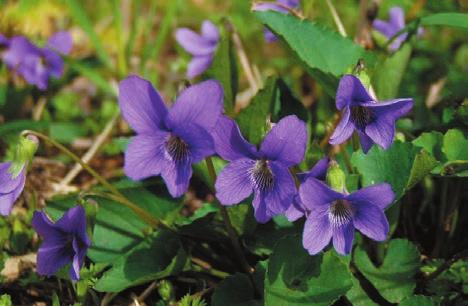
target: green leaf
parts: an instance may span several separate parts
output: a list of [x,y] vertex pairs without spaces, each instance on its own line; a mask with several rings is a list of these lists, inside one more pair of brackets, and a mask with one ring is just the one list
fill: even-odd
[[267,271],[265,277],[265,305],[286,305],[291,306],[314,305],[329,305],[338,299],[348,291],[352,285],[351,275],[347,267],[334,253],[330,251],[320,255],[312,256],[303,248],[300,236],[288,236],[279,240],[269,260]]
[[468,139],[461,130],[451,129],[444,135],[442,151],[444,152],[446,156],[449,161],[460,160],[468,160]]
[[353,306],[378,306],[378,304],[374,303],[369,297],[365,291],[362,288],[360,284],[359,280],[354,277],[352,277],[352,279],[353,287],[347,292],[346,296]]
[[264,25],[265,25],[284,41],[295,53],[302,62],[306,64],[308,69],[317,69],[326,74],[330,74],[336,77],[346,73],[356,65],[360,59],[364,59],[367,66],[371,66],[374,61],[374,56],[366,51],[360,46],[352,42],[350,39],[342,37],[340,34],[314,22],[306,20],[301,20],[291,15],[270,11],[254,12]]
[[377,95],[380,100],[394,99],[397,96],[399,87],[411,55],[412,48],[409,44],[405,44],[402,48],[391,56],[385,59],[381,65],[378,65],[378,69],[375,70],[374,78],[373,78]]
[[[89,258],[96,262],[112,263],[119,257],[124,255],[131,250],[145,238],[143,231],[147,230],[147,225],[136,215],[128,208],[111,200],[95,197],[98,207],[98,211],[92,239],[93,243],[87,254]],[[139,184],[134,184],[127,186],[122,184],[129,181],[125,181],[119,186],[119,190],[130,200],[157,218],[165,220],[167,224],[172,224],[178,215],[181,207],[181,203],[173,200],[170,196],[164,193],[155,194],[150,192]],[[72,195],[60,198],[56,198],[48,202],[47,211],[53,219],[57,219],[69,208],[76,205],[76,195]],[[159,189],[165,188],[162,184],[156,187]]]
[[401,306],[434,306],[438,305],[432,298],[428,296],[418,295],[414,295],[414,296],[406,298],[398,305]]
[[458,13],[439,13],[427,16],[421,18],[420,24],[423,26],[445,26],[458,27],[468,29],[468,14]]
[[405,190],[412,186],[425,175],[429,173],[436,164],[434,159],[429,156],[419,148],[410,143],[404,143],[397,141],[388,149],[386,150],[374,145],[366,155],[361,151],[353,153],[351,160],[353,165],[357,168],[362,177],[362,182],[364,186],[374,185],[378,183],[387,182],[391,184],[397,200],[404,194]]
[[354,260],[357,267],[362,274],[366,277],[385,299],[393,303],[401,302],[405,298],[411,296],[416,285],[414,277],[418,271],[420,266],[420,255],[415,245],[407,240],[401,239],[394,239],[389,243],[386,255],[381,266],[376,267],[369,258],[366,252],[360,248],[355,249]]
[[164,230],[160,230],[152,234],[143,241],[130,252],[117,260],[110,270],[106,271],[96,284],[95,289],[102,292],[119,292],[129,287],[176,274],[182,271],[187,264],[188,257],[182,246],[178,236],[171,232]]
[[416,155],[410,174],[406,188],[409,189],[413,187],[417,183],[421,180],[437,166],[438,163],[437,160],[424,150]]
[[254,216],[253,206],[249,203],[239,203],[241,204],[230,206],[227,210],[233,226],[236,230],[239,235],[247,235],[252,234],[255,230],[257,223]]
[[445,162],[446,158],[442,151],[442,147],[444,135],[442,133],[435,131],[423,133],[413,141],[413,144],[424,149],[440,162]]
[[251,282],[248,276],[244,274],[236,273],[222,281],[218,286],[214,292],[211,301],[213,306],[260,306],[264,304],[260,301],[254,299],[254,290]]
[[259,144],[268,130],[268,125],[269,115],[272,113],[274,104],[278,95],[277,86],[277,78],[270,77],[266,81],[263,89],[260,90],[247,107],[243,110],[241,112],[236,119],[242,133],[252,144]]
[[65,0],[64,2],[68,8],[68,12],[77,24],[81,27],[88,37],[95,48],[97,54],[100,59],[107,67],[112,68],[112,63],[110,58],[106,52],[102,44],[100,39],[94,30],[94,26],[80,2],[76,0]]
[[456,129],[449,129],[444,136],[439,132],[433,131],[429,133],[423,133],[412,142],[416,145],[423,148],[431,154],[436,159],[441,163],[431,172],[436,174],[449,175],[464,176],[468,175],[468,138],[463,131]]
[[44,121],[22,120],[16,120],[11,122],[3,123],[0,127],[0,136],[17,133],[27,129],[41,131],[46,129],[50,126],[48,121]]
[[227,114],[233,114],[235,103],[235,99],[238,88],[238,71],[236,57],[233,49],[232,42],[229,38],[229,33],[223,33],[223,36],[219,44],[212,63],[210,67],[205,74],[207,79],[215,79],[219,81],[223,87],[224,93],[224,109]]

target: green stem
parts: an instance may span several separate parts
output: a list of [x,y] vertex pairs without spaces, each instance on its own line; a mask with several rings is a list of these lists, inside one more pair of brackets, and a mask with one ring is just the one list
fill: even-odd
[[113,199],[117,202],[126,206],[131,209],[149,225],[154,228],[155,228],[162,223],[135,204],[129,200],[117,189],[109,183],[106,179],[101,176],[93,169],[79,157],[58,142],[43,134],[35,131],[30,130],[26,130],[21,133],[23,136],[28,135],[33,135],[49,143],[71,158],[79,164],[101,184],[110,191],[113,195]]
[[197,258],[191,258],[192,263],[196,264],[193,267],[194,271],[203,272],[222,279],[226,278],[231,275],[230,274],[226,272],[213,268],[207,263]]
[[[239,238],[237,233],[232,224],[227,211],[226,207],[222,205],[217,201],[216,202],[219,207],[220,211],[222,217],[229,237],[233,245],[235,253],[238,257],[243,268],[249,275],[253,273],[254,269],[249,265],[243,253],[239,242]],[[216,178],[216,173],[211,157],[208,157],[205,159],[208,170],[210,176],[214,185]]]

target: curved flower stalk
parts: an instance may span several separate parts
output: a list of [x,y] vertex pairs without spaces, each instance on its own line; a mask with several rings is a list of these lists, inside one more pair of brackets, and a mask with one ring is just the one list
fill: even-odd
[[375,143],[387,150],[393,142],[395,131],[395,121],[411,110],[413,105],[413,100],[410,98],[393,99],[388,101],[380,102],[375,101],[368,93],[359,79],[353,75],[346,75],[341,78],[336,95],[336,105],[338,110],[342,110],[343,114],[341,120],[330,138],[329,143],[333,145],[341,144],[351,137],[354,131],[357,131],[363,151],[367,153],[374,143]]
[[211,66],[220,38],[220,33],[216,26],[210,20],[206,20],[202,23],[201,30],[201,35],[187,28],[181,28],[177,30],[175,36],[178,43],[189,53],[194,57],[189,64],[187,72],[187,78],[191,79],[201,74]]
[[70,276],[72,280],[79,280],[80,276],[80,270],[84,262],[87,250],[91,245],[91,241],[88,236],[87,232],[85,211],[82,206],[78,205],[71,208],[54,224],[44,212],[35,211],[32,220],[32,225],[36,232],[44,238],[43,242],[39,248],[37,256],[37,271],[40,275],[51,276],[68,263],[72,264],[70,271]]
[[[392,7],[389,11],[389,20],[387,21],[382,20],[378,19],[374,20],[373,24],[373,28],[377,31],[384,35],[389,40],[405,27],[405,13],[401,7]],[[405,40],[407,39],[407,33],[403,33],[395,38],[389,46],[390,51],[397,51]],[[418,35],[421,35],[423,32],[423,28],[418,28]]]
[[293,178],[288,168],[301,162],[305,153],[307,137],[306,124],[293,115],[281,119],[264,138],[259,150],[243,138],[237,125],[233,119],[222,116],[213,134],[216,151],[222,158],[231,162],[219,173],[215,184],[216,196],[223,205],[232,205],[240,202],[254,193],[253,205],[257,222],[264,223],[268,221],[274,216],[283,213],[288,209],[297,193]]
[[[329,166],[330,158],[324,157],[315,164],[308,172],[295,174],[296,175],[301,184],[302,183],[311,177],[318,179],[325,182],[327,171]],[[286,218],[291,222],[295,221],[307,214],[307,210],[301,202],[299,194],[297,194],[294,198],[292,205],[289,207],[285,213]]]
[[7,41],[6,45],[7,49],[2,56],[3,60],[9,69],[13,70],[23,77],[28,83],[36,86],[41,90],[46,90],[48,86],[48,81],[51,77],[60,78],[63,74],[64,66],[64,62],[59,53],[64,55],[68,55],[72,48],[72,38],[68,32],[58,32],[49,38],[45,47],[41,48],[36,46],[23,36],[16,36]]
[[10,161],[5,163],[0,163],[0,215],[6,216],[10,214],[13,208],[14,204],[21,194],[24,188],[26,178],[26,174],[25,165],[21,168],[19,173],[16,176],[11,170],[13,165]]
[[[275,11],[286,14],[290,13],[288,9],[294,9],[298,7],[300,3],[300,0],[277,0],[276,2],[266,3],[255,3],[252,10],[261,11],[266,11],[270,10]],[[274,42],[279,39],[268,29],[264,27],[264,37],[267,42]]]
[[221,115],[223,104],[223,90],[218,81],[210,80],[189,87],[180,93],[171,109],[167,109],[160,95],[148,81],[136,76],[129,76],[119,84],[119,104],[124,118],[137,133],[131,140],[125,153],[125,160],[124,171],[127,176],[135,180],[139,180],[153,176],[162,176],[170,193],[174,197],[179,197],[187,191],[192,172],[192,165],[215,153],[213,140],[211,133]]
[[327,246],[331,240],[336,251],[344,256],[351,252],[354,236],[354,229],[358,230],[367,237],[377,241],[382,241],[386,239],[389,229],[389,225],[383,210],[394,201],[394,194],[390,185],[386,183],[370,186],[349,194],[335,191],[324,183],[311,176],[299,187],[300,200],[308,211],[303,233],[303,246],[312,255],[317,254]]

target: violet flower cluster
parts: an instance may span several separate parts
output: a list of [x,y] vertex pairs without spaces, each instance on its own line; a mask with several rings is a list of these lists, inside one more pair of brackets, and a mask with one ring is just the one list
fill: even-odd
[[187,28],[181,28],[177,30],[175,36],[177,41],[188,53],[192,55],[192,59],[188,67],[187,74],[187,78],[191,79],[201,74],[211,66],[220,38],[220,33],[216,26],[208,20],[206,20],[202,23],[201,30],[201,35]]
[[[175,197],[181,196],[187,191],[192,173],[191,165],[215,153],[230,163],[219,173],[215,183],[216,196],[222,205],[233,205],[243,202],[253,194],[252,203],[256,220],[263,224],[278,215],[286,215],[290,222],[306,216],[303,244],[310,254],[315,254],[325,248],[332,239],[336,250],[342,254],[350,254],[355,229],[372,239],[379,241],[386,239],[389,225],[382,210],[394,201],[394,194],[389,184],[385,183],[367,187],[350,194],[345,189],[335,190],[325,184],[330,160],[326,158],[322,159],[309,172],[297,175],[300,185],[298,189],[289,168],[296,166],[303,160],[307,144],[307,133],[306,124],[294,115],[286,116],[273,125],[258,148],[243,137],[236,122],[222,114],[223,89],[217,81],[209,80],[193,85],[182,91],[169,111],[159,94],[149,82],[136,76],[130,76],[120,83],[119,102],[123,116],[137,134],[132,139],[126,151],[124,168],[126,175],[135,180],[161,175],[171,195]],[[371,98],[359,80],[351,75],[346,75],[341,80],[336,97],[337,108],[345,113],[330,142],[334,144],[343,142],[357,130],[366,153],[374,142],[387,149],[392,144],[396,120],[412,108],[412,99],[399,99],[380,103]]]
[[68,55],[72,48],[72,38],[68,32],[58,32],[49,38],[45,46],[41,48],[34,44],[24,36],[15,36],[9,39],[0,34],[0,46],[2,49],[1,58],[8,68],[24,78],[27,83],[37,86],[41,90],[46,90],[48,86],[48,82],[51,77],[59,78],[63,75],[64,67],[64,62],[61,55]]
[[[300,0],[276,0],[275,2],[271,2],[255,3],[252,10],[259,11],[267,11],[269,10],[279,12],[284,14],[288,14],[289,10],[296,9],[300,4]],[[279,39],[268,29],[264,27],[264,37],[267,42],[274,42]]]

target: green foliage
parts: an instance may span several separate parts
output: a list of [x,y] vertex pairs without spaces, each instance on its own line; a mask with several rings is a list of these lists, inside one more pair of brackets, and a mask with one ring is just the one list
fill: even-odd
[[264,304],[260,301],[254,299],[254,289],[250,280],[249,277],[244,274],[236,273],[222,281],[214,293],[211,301],[213,306],[259,306]]
[[264,87],[256,95],[251,102],[248,107],[243,110],[236,119],[243,135],[253,144],[259,144],[270,127],[270,119],[269,115],[272,113],[274,104],[277,96],[277,79],[272,77],[271,77],[266,80]]
[[354,260],[356,265],[359,270],[372,284],[387,301],[394,303],[399,302],[412,295],[416,285],[414,278],[420,267],[420,254],[416,247],[409,241],[402,239],[395,239],[390,241],[383,263],[377,268],[362,248],[356,248],[354,255]]
[[436,174],[449,175],[464,176],[468,176],[468,138],[463,130],[455,129],[449,129],[444,136],[442,133],[434,131],[422,134],[412,142],[417,146],[423,148],[431,154],[439,163],[438,165],[432,172]]
[[444,26],[459,27],[464,29],[468,29],[468,14],[456,13],[440,13],[431,15],[422,17],[420,23],[424,26]]
[[265,277],[265,305],[287,305],[291,306],[308,305],[329,305],[346,293],[352,287],[351,274],[346,265],[340,261],[336,255],[330,251],[326,252],[322,255],[310,256],[302,246],[301,237],[297,236],[288,236],[278,241],[269,260],[268,266]]
[[236,95],[238,88],[238,73],[236,57],[234,51],[232,42],[228,31],[224,31],[216,52],[212,63],[209,69],[205,73],[206,78],[218,80],[222,85],[224,92],[224,109],[227,114],[232,114],[234,109]]
[[163,230],[159,230],[151,234],[136,246],[129,252],[115,261],[111,269],[105,272],[95,285],[95,290],[106,292],[119,292],[129,287],[172,275],[175,275],[182,271],[187,264],[187,255],[182,246],[178,236],[171,232]]
[[314,72],[319,69],[321,78],[317,79],[329,87],[333,87],[333,80],[330,75],[337,77],[353,69],[360,59],[364,59],[367,66],[371,67],[374,63],[374,56],[366,51],[360,46],[355,44],[350,40],[327,28],[314,22],[306,20],[301,20],[293,16],[271,11],[255,13],[262,23],[264,24],[283,40],[296,55],[306,66],[309,70]]
[[409,44],[405,44],[403,47],[391,56],[384,59],[381,65],[376,68],[374,74],[374,82],[378,100],[385,100],[397,97],[399,87],[411,55],[412,48]]
[[207,303],[199,296],[192,296],[187,294],[180,300],[179,305],[182,306],[207,306]]
[[362,176],[362,185],[367,186],[383,182],[387,182],[391,184],[397,200],[404,194],[405,190],[409,189],[433,169],[437,165],[436,160],[419,148],[409,143],[404,143],[396,141],[387,151],[374,145],[366,155],[361,151],[353,153],[351,161]]
[[402,306],[434,306],[438,305],[431,297],[420,295],[414,295],[416,296],[409,297],[404,299],[399,305]]

